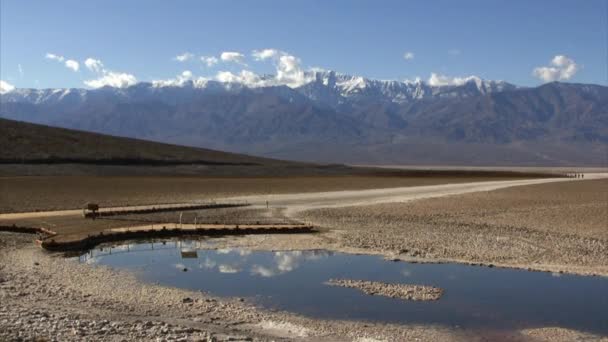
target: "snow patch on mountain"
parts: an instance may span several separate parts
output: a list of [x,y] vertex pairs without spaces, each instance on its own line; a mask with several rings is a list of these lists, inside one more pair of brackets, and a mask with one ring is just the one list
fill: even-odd
[[[278,52],[269,58],[276,58],[277,68],[282,72],[272,75],[262,75],[246,70],[236,73],[221,70],[213,79],[201,77],[194,78],[192,72],[187,70],[171,79],[140,82],[126,87],[122,84],[115,88],[111,84],[91,90],[83,89],[17,89],[3,82],[1,92],[1,100],[7,102],[50,103],[69,100],[71,104],[83,102],[87,94],[113,94],[125,101],[145,99],[149,95],[158,94],[165,88],[183,88],[205,93],[237,92],[246,89],[258,89],[262,91],[267,88],[287,87],[313,101],[334,107],[349,103],[393,102],[399,104],[425,99],[456,98],[463,98],[515,89],[515,86],[505,82],[484,80],[476,76],[446,80],[439,75],[432,75],[428,83],[420,79],[399,81],[395,80],[377,80],[319,69],[304,71],[300,68],[298,60]],[[185,92],[179,96],[185,98],[189,93]]]
[[10,92],[14,90],[16,88],[13,85],[3,80],[0,80],[0,94],[5,94]]

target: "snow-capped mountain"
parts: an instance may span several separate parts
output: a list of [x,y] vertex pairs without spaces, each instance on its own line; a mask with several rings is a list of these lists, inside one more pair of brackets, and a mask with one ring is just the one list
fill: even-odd
[[505,82],[483,80],[473,76],[448,83],[415,81],[383,81],[325,71],[314,71],[300,76],[307,82],[294,82],[297,86],[277,85],[275,76],[257,76],[249,81],[245,75],[239,79],[228,78],[224,81],[197,79],[148,83],[142,82],[126,88],[70,89],[12,89],[0,95],[0,117],[75,129],[289,159],[370,163],[467,163],[488,164],[501,161],[517,164],[527,163],[562,164],[574,163],[597,164],[602,163],[608,143],[608,87],[584,84],[551,83],[535,88],[521,88]]
[[312,81],[298,88],[301,93],[314,100],[330,104],[343,104],[351,99],[360,100],[384,101],[398,103],[403,103],[426,99],[455,98],[461,98],[517,89],[514,85],[501,81],[490,81],[475,77],[468,78],[459,85],[432,86],[420,80],[414,81],[375,80],[362,77],[336,73],[332,71],[326,72],[314,72]]
[[[411,82],[407,81],[377,80],[337,73],[333,71],[312,71],[305,74],[308,83],[293,89],[313,101],[333,106],[339,105],[352,101],[363,101],[404,103],[424,99],[461,98],[517,89],[514,85],[501,81],[493,81],[483,80],[477,77],[471,77],[461,84],[456,85],[432,86],[422,81]],[[185,94],[211,94],[234,93],[248,89],[280,88],[285,86],[268,85],[264,86],[266,80],[274,79],[274,75],[267,75],[259,78],[258,82],[254,84],[233,81],[225,82],[203,79],[194,80],[142,82],[127,88],[119,88],[105,87],[91,90],[83,89],[31,89],[17,88],[1,95],[2,102],[24,102],[34,104],[49,104],[61,101],[69,102],[73,104],[82,103],[89,96],[110,95],[115,96],[123,101],[137,101],[146,100],[150,96],[154,97],[168,93],[175,97],[176,91]],[[173,96],[167,102],[175,102]]]

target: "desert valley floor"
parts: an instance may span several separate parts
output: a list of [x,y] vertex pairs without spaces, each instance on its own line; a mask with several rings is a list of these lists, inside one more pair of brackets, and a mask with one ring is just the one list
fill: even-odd
[[[316,250],[377,255],[392,260],[420,263],[457,263],[546,271],[555,273],[608,276],[608,181],[603,174],[587,174],[586,180],[565,178],[505,179],[478,178],[320,177],[243,179],[91,177],[2,177],[2,225],[38,225],[59,231],[80,232],[103,231],[112,225],[125,224],[120,217],[112,220],[86,220],[79,216],[28,216],[27,212],[76,208],[93,198],[104,204],[121,205],[152,204],[228,198],[248,201],[251,206],[182,213],[187,217],[217,221],[290,220],[313,224],[319,232],[312,234],[250,235],[214,238],[214,249],[240,248],[255,251],[295,251]],[[235,340],[368,341],[419,340],[467,341],[477,340],[538,341],[606,340],[602,335],[558,326],[534,326],[513,330],[482,329],[418,323],[404,324],[343,320],[317,319],[281,310],[267,310],[243,299],[143,282],[133,273],[100,265],[91,266],[44,251],[34,244],[32,235],[0,232],[0,268],[0,331],[4,339],[80,340],[84,339],[123,340],[139,339],[194,340]],[[175,220],[177,213],[165,212],[146,217],[161,222]],[[10,212],[22,212],[21,216],[10,216]]]

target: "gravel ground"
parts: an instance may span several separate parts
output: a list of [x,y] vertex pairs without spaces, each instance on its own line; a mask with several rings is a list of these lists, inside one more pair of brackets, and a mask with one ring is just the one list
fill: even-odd
[[216,298],[204,293],[141,283],[131,273],[114,270],[105,267],[82,264],[46,253],[31,243],[31,236],[0,232],[0,336],[0,340],[86,340],[90,341],[123,340],[199,340],[222,341],[254,340],[258,341],[283,340],[308,341],[356,341],[366,339],[385,341],[392,340],[481,341],[479,332],[453,331],[443,327],[418,325],[404,326],[342,321],[319,321],[282,312],[270,312],[259,309],[237,298]]
[[181,341],[197,340],[202,341],[362,341],[540,341],[557,336],[556,341],[607,341],[598,336],[562,329],[550,328],[530,329],[523,331],[476,331],[430,325],[399,325],[364,322],[317,320],[282,312],[265,311],[237,298],[217,298],[205,293],[140,283],[132,273],[114,270],[101,266],[90,266],[48,254],[33,245],[30,236],[20,234],[0,233],[0,340],[97,341]]
[[[130,273],[82,264],[48,254],[33,245],[31,236],[0,232],[0,340],[195,340],[213,340],[382,341],[608,341],[608,338],[555,327],[542,327],[520,331],[473,331],[433,325],[397,325],[342,321],[322,321],[282,312],[268,312],[236,298],[217,298],[208,294],[141,283]],[[607,180],[598,180],[537,185],[410,202],[357,207],[313,210],[298,214],[300,218],[322,225],[321,233],[292,236],[268,235],[220,238],[218,247],[245,247],[264,250],[325,249],[349,252],[375,254],[421,261],[447,260],[579,273],[608,274],[608,203]],[[280,217],[280,211],[275,209],[268,217]]]
[[327,208],[308,211],[297,215],[301,219],[331,230],[334,243],[344,249],[351,249],[369,253],[376,253],[403,259],[419,259],[423,261],[451,261],[488,264],[548,271],[608,275],[608,179],[586,181],[551,183],[407,202],[340,208]]
[[443,295],[443,290],[436,287],[420,285],[400,284],[392,284],[380,282],[367,281],[344,279],[331,279],[325,284],[332,286],[351,288],[357,289],[369,295],[378,295],[393,298],[397,298],[405,300],[426,301],[438,300]]

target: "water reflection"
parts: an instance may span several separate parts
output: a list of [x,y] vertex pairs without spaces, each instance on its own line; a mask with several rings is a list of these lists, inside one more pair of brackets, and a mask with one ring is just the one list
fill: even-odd
[[[102,246],[78,257],[80,262],[91,264],[100,263],[103,258],[123,254],[140,254],[153,251],[179,251],[180,259],[199,259],[199,251],[213,251],[215,256],[208,255],[198,264],[198,268],[226,274],[232,274],[247,271],[252,275],[268,278],[291,272],[298,268],[302,260],[315,262],[331,256],[333,252],[322,250],[296,251],[280,251],[272,252],[273,258],[262,264],[259,260],[248,266],[249,256],[253,254],[252,250],[237,248],[219,248],[213,249],[214,245],[208,241],[202,240],[186,241],[165,241]],[[172,267],[180,270],[189,269],[184,263],[174,263]],[[234,257],[231,262],[226,262],[225,257]]]
[[[320,318],[372,320],[386,322],[427,323],[485,329],[489,328],[502,329],[558,326],[608,334],[608,278],[587,277],[451,264],[412,264],[404,262],[389,262],[377,256],[353,255],[318,250],[312,251],[253,251],[236,248],[219,249],[209,240],[195,240],[129,244],[96,249],[79,258],[80,262],[95,263],[133,270],[144,281],[194,290],[208,291],[216,295],[245,297],[262,306],[295,312]],[[386,282],[437,286],[445,290],[444,296],[436,302],[407,302],[384,297],[366,295],[356,290],[328,286],[324,283],[333,277]]]

